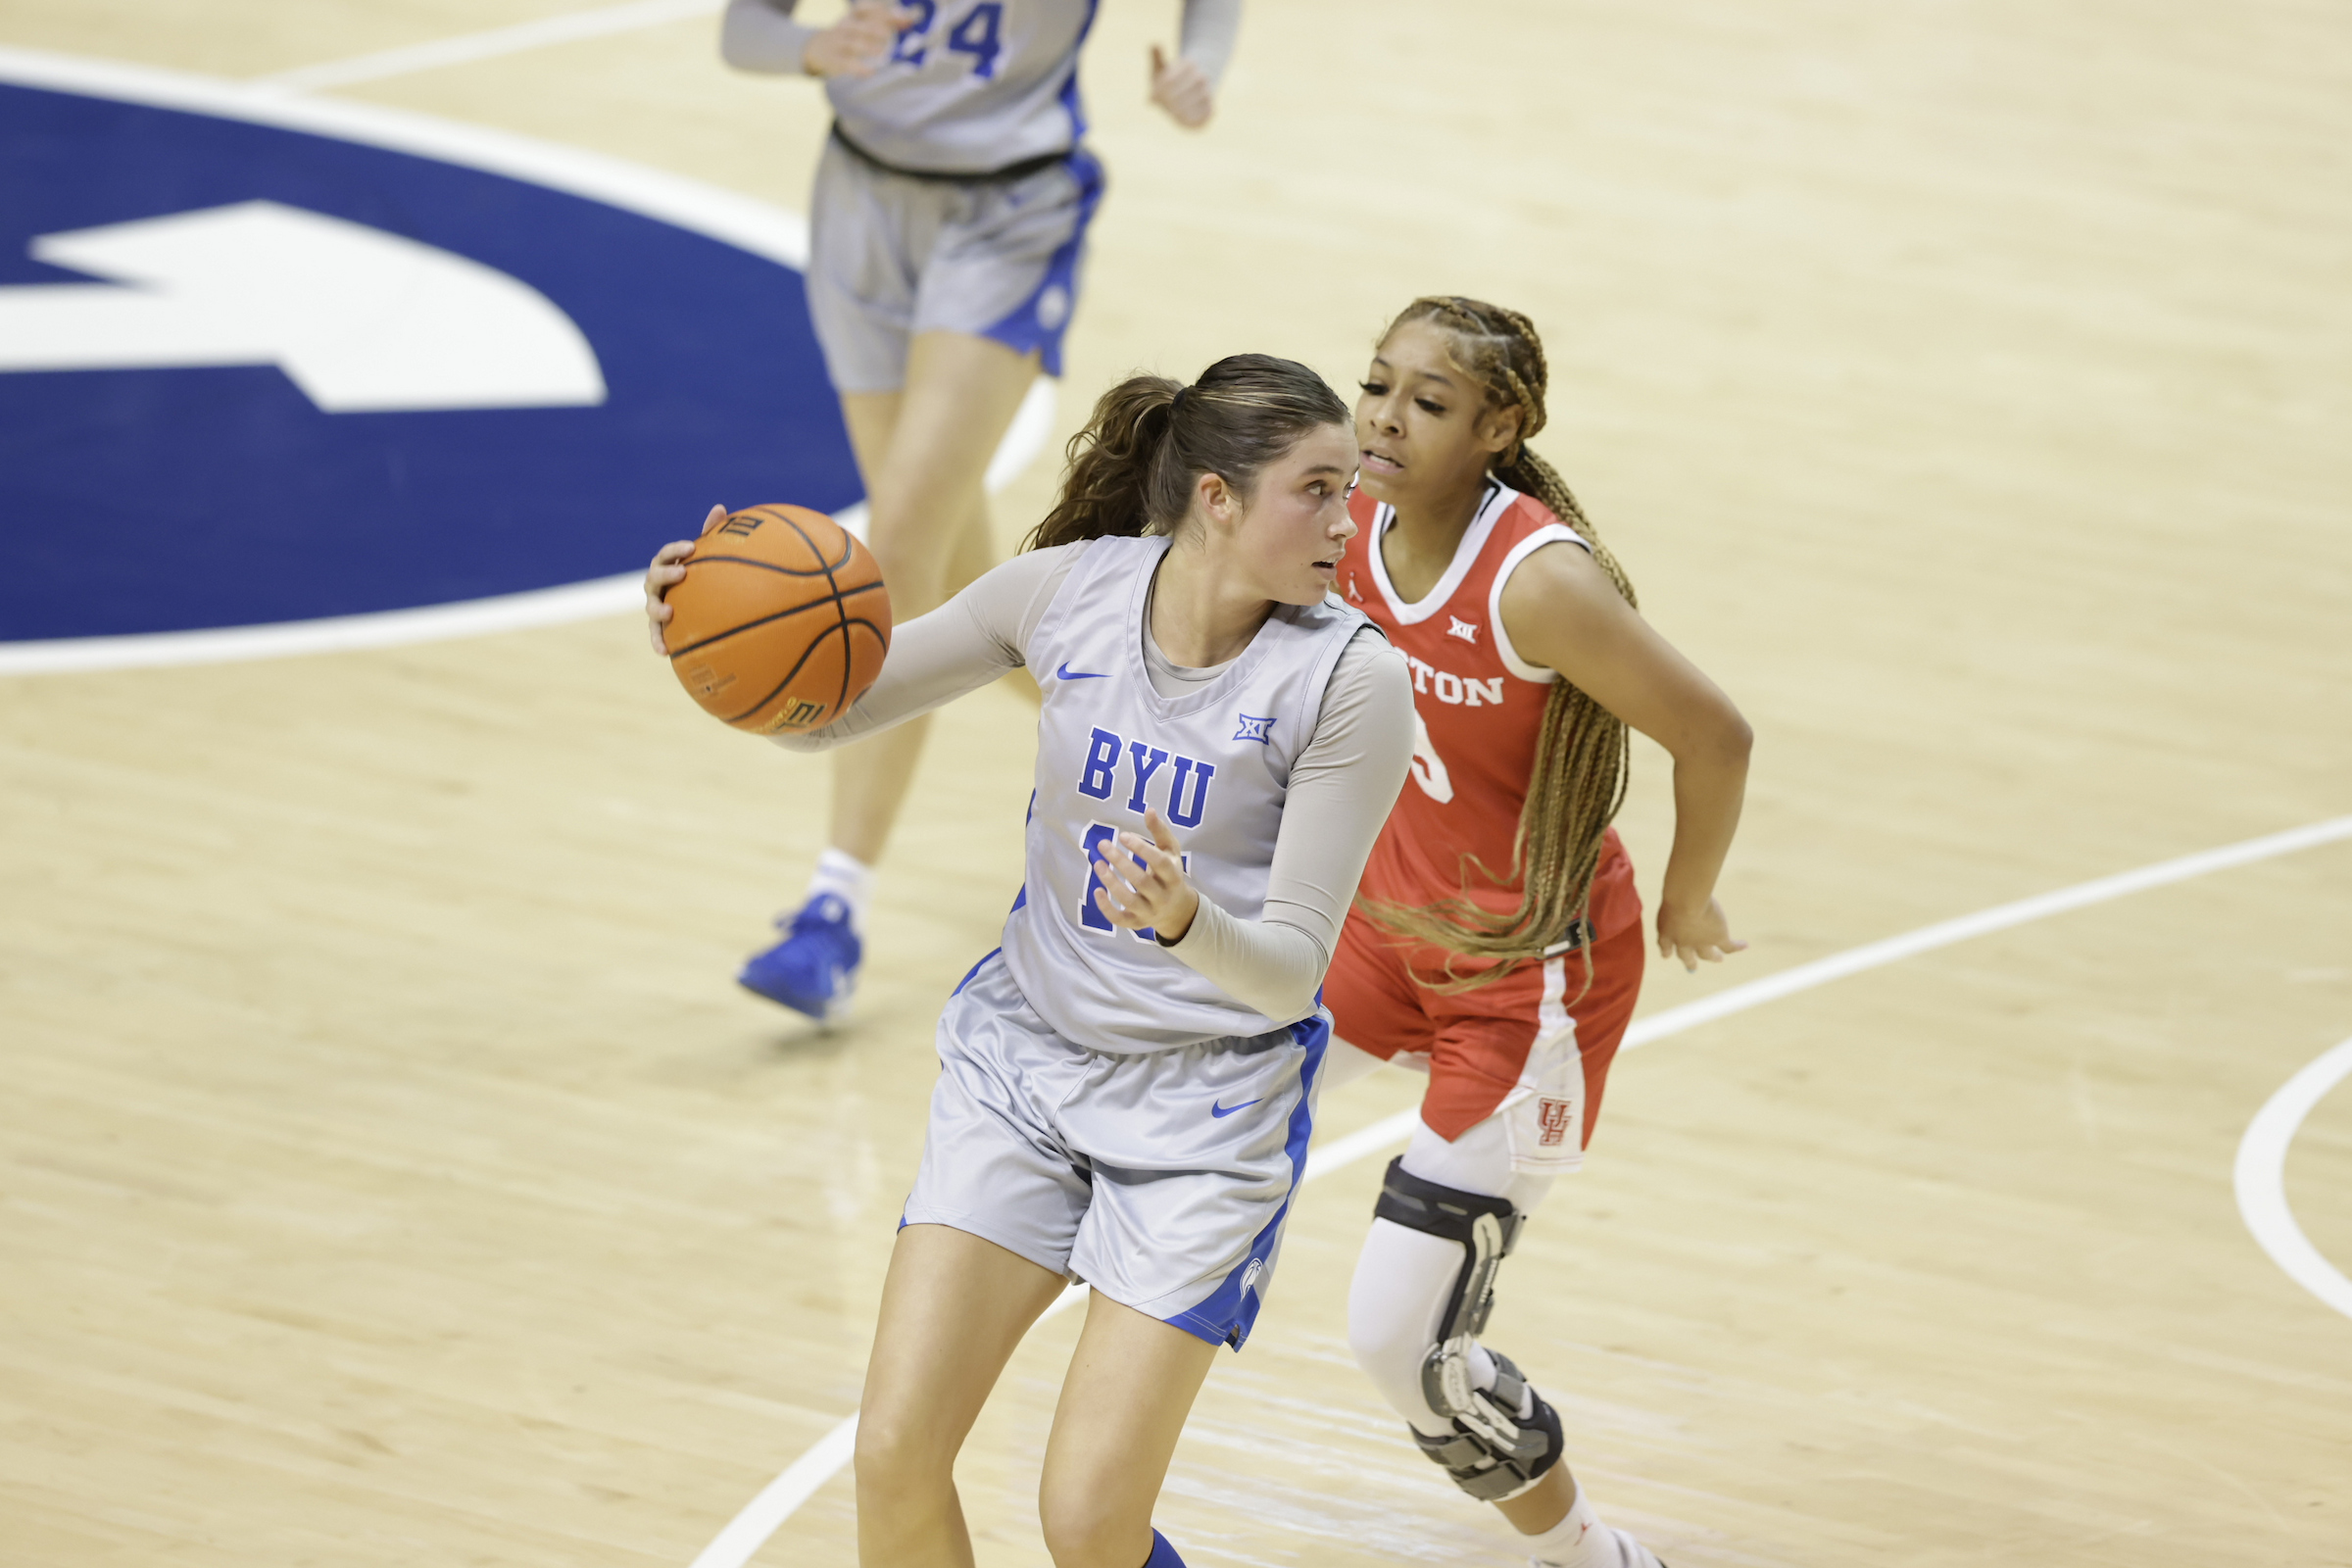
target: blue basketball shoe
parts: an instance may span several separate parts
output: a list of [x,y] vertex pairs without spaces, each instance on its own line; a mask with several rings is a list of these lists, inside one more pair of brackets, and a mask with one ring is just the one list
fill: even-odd
[[847,1011],[861,959],[862,943],[852,927],[849,905],[837,895],[819,894],[792,915],[775,922],[787,934],[781,942],[748,959],[737,977],[743,987],[820,1022],[838,1021]]

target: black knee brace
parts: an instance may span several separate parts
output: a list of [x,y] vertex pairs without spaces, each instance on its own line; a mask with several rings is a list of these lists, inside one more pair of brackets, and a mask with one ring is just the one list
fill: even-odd
[[1485,1391],[1472,1387],[1468,1352],[1492,1311],[1495,1274],[1517,1240],[1523,1219],[1506,1200],[1447,1188],[1405,1173],[1400,1157],[1389,1164],[1375,1217],[1462,1244],[1465,1257],[1441,1325],[1439,1342],[1430,1349],[1421,1369],[1424,1396],[1434,1411],[1451,1420],[1454,1432],[1434,1438],[1415,1432],[1416,1443],[1468,1494],[1483,1500],[1502,1500],[1530,1489],[1560,1458],[1564,1445],[1557,1413],[1533,1391],[1510,1359],[1490,1350],[1498,1372],[1494,1387]]

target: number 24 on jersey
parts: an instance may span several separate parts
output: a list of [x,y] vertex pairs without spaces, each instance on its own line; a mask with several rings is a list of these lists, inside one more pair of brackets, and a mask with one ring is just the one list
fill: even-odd
[[[970,57],[972,74],[982,79],[992,78],[1002,48],[1003,0],[982,0],[948,29],[945,46],[949,52]],[[914,17],[907,26],[899,34],[890,62],[919,68],[926,62],[941,8],[939,0],[907,0],[904,9]]]

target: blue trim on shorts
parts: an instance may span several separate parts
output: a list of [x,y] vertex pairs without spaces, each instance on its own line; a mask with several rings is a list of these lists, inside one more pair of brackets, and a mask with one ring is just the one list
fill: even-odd
[[1313,1088],[1330,1041],[1330,1022],[1320,1010],[1291,1026],[1293,1038],[1305,1047],[1298,1102],[1291,1115],[1286,1150],[1294,1168],[1294,1179],[1279,1210],[1251,1243],[1249,1254],[1203,1301],[1163,1321],[1210,1343],[1229,1345],[1238,1351],[1251,1331],[1262,1301],[1256,1283],[1269,1263],[1289,1208],[1304,1176],[1312,1120]]
[[[1000,342],[1021,356],[1037,351],[1044,373],[1057,378],[1063,373],[1062,341],[1076,307],[1077,275],[1087,230],[1099,206],[1106,182],[1102,166],[1083,146],[1073,146],[1064,166],[1079,182],[1079,207],[1070,236],[1051,257],[1042,279],[1029,297],[977,335]],[[1053,317],[1050,326],[1043,318]]]
[[[1107,178],[1102,165],[1083,146],[1089,125],[1079,87],[1079,60],[1099,12],[1100,0],[1088,0],[1086,13],[1070,52],[1068,69],[1057,98],[1069,119],[1071,150],[1066,166],[1080,183],[1080,208],[1069,239],[1054,253],[1038,288],[1014,310],[980,333],[1024,355],[1036,350],[1044,372],[1057,378],[1063,373],[1062,339],[1075,311],[1077,295],[1076,275],[1086,231],[1098,208]],[[1038,308],[1050,290],[1059,289],[1058,322],[1050,328],[1039,322]]]

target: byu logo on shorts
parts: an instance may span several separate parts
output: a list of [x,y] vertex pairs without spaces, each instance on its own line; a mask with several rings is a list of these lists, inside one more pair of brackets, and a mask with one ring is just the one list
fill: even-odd
[[681,179],[507,137],[345,104],[265,100],[229,84],[20,55],[0,64],[0,524],[18,567],[0,579],[0,662],[42,654],[20,644],[309,622],[484,601],[631,573],[714,500],[847,507],[860,488],[804,307],[796,220]]

